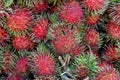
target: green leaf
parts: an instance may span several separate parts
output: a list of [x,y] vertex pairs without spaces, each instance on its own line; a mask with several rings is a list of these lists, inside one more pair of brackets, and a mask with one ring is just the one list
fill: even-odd
[[4,0],[4,7],[8,7],[12,5],[13,1],[14,0]]

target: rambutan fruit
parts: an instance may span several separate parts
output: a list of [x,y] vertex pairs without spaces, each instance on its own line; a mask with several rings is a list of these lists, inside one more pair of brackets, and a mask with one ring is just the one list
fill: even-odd
[[65,3],[61,9],[59,15],[60,19],[68,23],[76,24],[77,23],[83,20],[82,19],[83,14],[82,9],[78,2],[76,1],[71,1],[66,3]]
[[94,80],[119,80],[120,78],[118,73],[113,66],[104,62],[102,62],[98,64],[99,68],[99,70],[97,71],[99,71]]
[[7,40],[9,37],[7,33],[4,29],[0,27],[0,44]]
[[40,39],[43,40],[45,38],[48,31],[48,20],[46,19],[43,19],[39,20],[37,24],[33,29],[32,34],[33,32],[34,37],[40,40]]
[[13,45],[15,49],[20,50],[28,50],[32,48],[33,46],[33,42],[28,38],[29,37],[25,35],[23,36],[16,36],[13,38],[12,45]]
[[87,15],[86,18],[86,24],[91,26],[97,24],[100,18],[100,15]]
[[29,70],[29,62],[28,57],[23,57],[19,59],[18,59],[16,63],[15,64],[14,71],[16,74],[27,73]]
[[77,75],[77,76],[79,79],[84,78],[88,76],[91,78],[93,78],[94,77],[96,72],[98,68],[96,59],[93,54],[82,54],[78,56],[75,58],[75,64],[76,68],[75,66],[75,71]]
[[106,9],[106,5],[107,7],[109,2],[107,1],[109,0],[82,0],[82,2],[85,6],[87,10],[88,9],[90,11],[99,11],[103,9],[105,10]]
[[88,28],[85,33],[84,38],[84,40],[88,45],[93,46],[94,46],[98,43],[99,39],[99,31],[98,33],[95,29],[91,28]]
[[120,37],[120,26],[113,24],[115,23],[109,22],[106,29],[106,32],[110,35],[115,39],[119,39]]
[[108,10],[109,14],[109,18],[110,17],[112,22],[115,24],[120,25],[120,4],[117,4],[113,6]]
[[52,56],[46,53],[47,54],[40,53],[42,54],[37,54],[34,58],[33,63],[34,67],[33,65],[34,69],[33,67],[35,73],[36,73],[37,76],[51,76],[55,74],[56,66],[54,59]]
[[11,14],[8,18],[7,16],[7,21],[9,29],[15,34],[17,33],[20,34],[21,32],[21,34],[26,31],[26,30],[29,26],[30,25],[31,17],[30,12],[26,9],[17,9],[12,13],[14,14]]
[[57,53],[62,54],[70,54],[71,53],[74,48],[75,50],[75,47],[77,43],[77,39],[76,38],[77,34],[74,33],[75,29],[71,29],[70,27],[66,26],[60,26],[62,25],[58,26],[53,30],[52,36],[54,36],[52,39],[52,44],[55,49]]
[[104,54],[104,59],[109,62],[113,61],[117,61],[119,57],[118,58],[118,54],[117,47],[113,46],[108,46],[105,50],[103,56]]
[[10,74],[12,75],[8,76],[6,80],[25,80],[17,75],[12,74]]
[[37,0],[39,1],[35,2],[35,4],[33,8],[34,12],[36,12],[40,13],[44,11],[48,8],[48,5],[47,0]]

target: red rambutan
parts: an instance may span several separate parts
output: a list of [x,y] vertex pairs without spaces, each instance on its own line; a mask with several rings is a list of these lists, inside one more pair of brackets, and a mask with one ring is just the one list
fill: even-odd
[[93,46],[94,46],[98,43],[99,39],[99,34],[95,29],[91,28],[87,29],[84,36],[84,40],[88,45]]
[[118,73],[113,66],[110,65],[104,62],[102,62],[98,64],[99,68],[99,71],[97,75],[94,80],[119,80],[119,78],[120,78]]
[[48,20],[46,19],[41,19],[43,20],[39,20],[37,24],[33,29],[33,34],[35,38],[40,39],[44,39],[45,38],[48,31]]
[[97,11],[101,10],[104,6],[108,5],[108,0],[82,0],[82,1],[86,8],[90,10],[91,11]]
[[8,76],[6,80],[24,80],[24,79],[16,75],[12,74],[13,75]]
[[114,39],[119,39],[120,37],[120,26],[113,24],[115,23],[109,22],[107,26],[106,32],[111,35]]
[[0,27],[0,43],[2,43],[6,40],[7,40],[9,36],[8,35],[6,31],[4,29]]
[[26,9],[16,9],[14,13],[10,15],[7,19],[8,22],[8,26],[11,31],[15,33],[19,33],[24,31],[28,28],[31,18],[30,12]]
[[65,4],[61,9],[59,15],[61,19],[62,20],[63,20],[69,23],[77,23],[81,21],[82,19],[83,14],[82,9],[78,2],[74,1],[72,1],[65,3]]
[[112,22],[114,22],[114,24],[120,25],[120,4],[118,4],[110,8],[109,13],[110,13],[109,17],[110,16]]
[[110,61],[109,62],[118,60],[118,54],[117,56],[118,52],[115,46],[110,46],[106,48],[104,52],[104,58],[106,61]]
[[28,58],[26,57],[22,57],[24,58],[20,58],[15,64],[15,68],[14,69],[17,74],[24,73],[26,73],[29,69],[29,65]]
[[40,54],[36,55],[33,61],[34,63],[34,70],[38,76],[50,76],[54,75],[56,67],[55,62],[52,56],[48,54]]
[[28,50],[32,48],[33,44],[33,43],[28,37],[28,36],[23,35],[25,36],[18,36],[20,37],[16,36],[15,36],[12,42],[12,46],[13,45],[15,49],[20,50]]
[[67,54],[71,53],[71,52],[74,48],[77,43],[76,41],[74,32],[68,27],[66,27],[58,26],[55,30],[53,34],[55,37],[52,41],[52,43],[56,51],[61,54]]

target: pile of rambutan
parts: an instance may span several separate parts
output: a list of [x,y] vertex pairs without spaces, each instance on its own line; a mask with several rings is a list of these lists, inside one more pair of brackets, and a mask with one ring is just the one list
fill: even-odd
[[120,0],[0,0],[0,80],[120,80]]

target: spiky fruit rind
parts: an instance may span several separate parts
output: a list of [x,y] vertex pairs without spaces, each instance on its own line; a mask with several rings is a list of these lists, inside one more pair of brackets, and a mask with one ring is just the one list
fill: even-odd
[[17,34],[21,35],[19,34],[24,34],[28,28],[30,24],[31,18],[31,17],[30,13],[28,9],[16,9],[13,13],[12,15],[11,13],[11,15],[7,17],[7,21],[9,29],[14,35],[19,35]]
[[34,72],[35,72],[37,76],[51,76],[55,74],[56,67],[54,59],[51,55],[47,54],[39,54],[35,56],[33,61],[34,63],[33,62],[34,66]]
[[74,1],[69,2],[65,3],[65,6],[64,4],[60,11],[59,15],[61,20],[62,20],[68,23],[74,23],[72,24],[76,23],[75,24],[81,21],[82,19],[83,13],[81,7],[78,2]]
[[98,64],[99,68],[99,71],[97,75],[94,80],[119,80],[119,78],[120,78],[118,73],[113,66],[110,65],[104,62],[102,62]]

